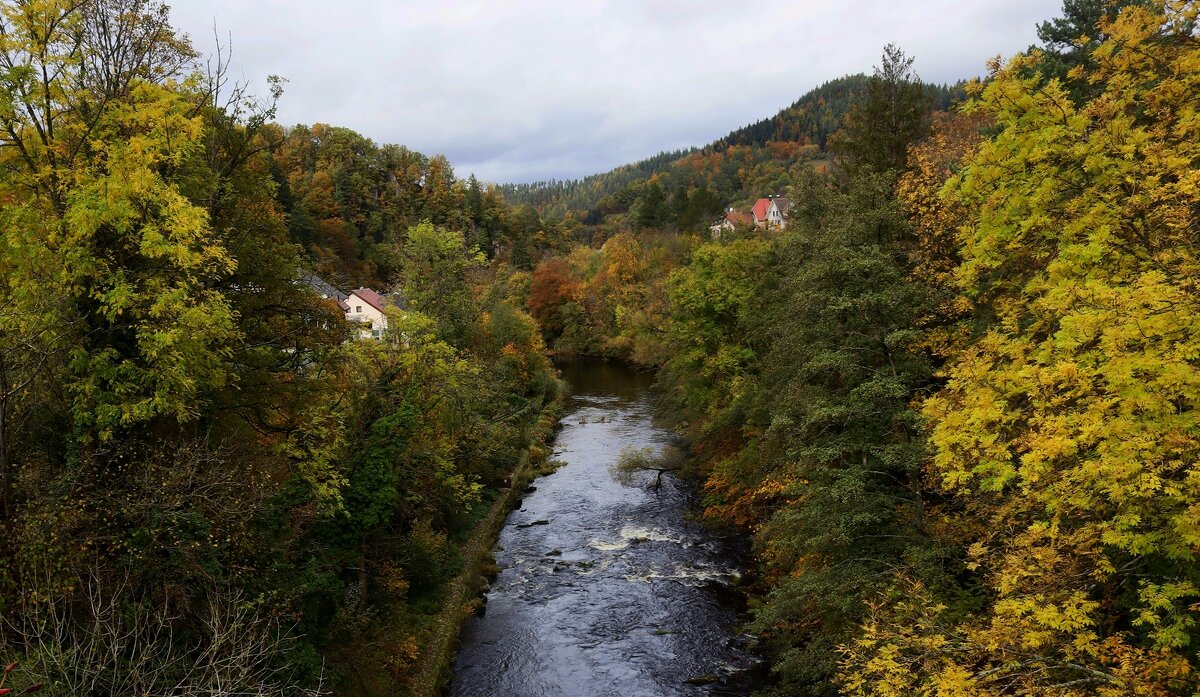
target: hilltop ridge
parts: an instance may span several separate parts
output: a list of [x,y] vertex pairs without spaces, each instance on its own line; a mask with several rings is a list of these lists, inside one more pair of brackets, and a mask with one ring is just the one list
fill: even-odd
[[[572,180],[553,180],[499,186],[508,204],[532,206],[541,216],[557,218],[573,215],[587,224],[598,224],[609,216],[632,213],[636,224],[657,225],[670,222],[682,228],[695,226],[720,213],[727,205],[751,200],[770,191],[783,191],[791,181],[791,171],[797,164],[824,166],[829,138],[839,129],[846,114],[865,94],[869,77],[860,73],[832,79],[814,88],[772,116],[747,124],[704,146],[665,152],[603,172]],[[937,108],[946,108],[962,94],[961,86],[926,85]]]

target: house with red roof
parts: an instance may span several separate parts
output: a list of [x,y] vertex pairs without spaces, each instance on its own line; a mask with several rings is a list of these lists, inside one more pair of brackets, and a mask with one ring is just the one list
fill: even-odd
[[751,211],[756,227],[772,227],[783,230],[786,226],[787,215],[792,205],[790,199],[772,196],[758,199],[753,206]]
[[752,225],[757,228],[771,228],[783,230],[786,226],[788,213],[792,206],[792,202],[788,199],[781,196],[772,196],[758,199],[753,205],[748,213],[729,208],[724,217],[709,227],[714,239],[719,239],[722,232],[733,229],[740,225]]
[[714,239],[719,239],[723,232],[732,230],[739,226],[749,226],[754,224],[754,220],[751,215],[733,208],[728,208],[724,216],[710,226],[710,231]]
[[361,287],[349,292],[344,302],[346,307],[345,313],[346,319],[364,325],[360,330],[360,336],[364,338],[380,338],[387,329],[388,323],[385,308],[390,304],[388,300],[372,289]]
[[337,306],[344,315],[346,320],[360,325],[358,333],[360,338],[381,338],[388,326],[387,308],[394,306],[400,310],[406,309],[406,304],[402,296],[396,295],[394,301],[371,289],[364,287],[360,287],[348,293],[340,290],[312,272],[306,272],[297,279],[299,285],[307,286],[322,298]]

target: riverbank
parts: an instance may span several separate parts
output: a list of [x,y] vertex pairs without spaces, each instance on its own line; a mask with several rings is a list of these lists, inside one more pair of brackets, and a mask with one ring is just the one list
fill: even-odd
[[411,697],[438,697],[446,692],[464,623],[477,609],[489,581],[494,561],[491,550],[504,526],[508,513],[519,504],[521,495],[546,464],[550,450],[549,444],[557,429],[565,401],[566,386],[560,382],[557,396],[543,408],[532,428],[529,446],[522,451],[510,477],[508,486],[494,503],[460,550],[464,565],[462,571],[446,585],[444,606],[429,626],[427,637],[408,684]]
[[671,477],[657,491],[643,481],[624,483],[611,470],[624,449],[661,449],[674,440],[671,433],[653,424],[652,377],[612,362],[584,361],[560,365],[573,389],[553,447],[553,457],[565,464],[531,488],[502,531],[495,552],[499,572],[489,593],[486,613],[468,620],[455,666],[451,694],[460,697],[509,695],[654,697],[709,694],[748,695],[750,667],[758,664],[737,633],[741,618],[729,595],[741,573],[727,540],[697,520],[690,484]]

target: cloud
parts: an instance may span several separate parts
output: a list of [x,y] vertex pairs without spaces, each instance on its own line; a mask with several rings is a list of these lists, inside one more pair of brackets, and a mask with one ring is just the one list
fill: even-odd
[[471,172],[488,181],[519,181],[582,176],[668,149],[703,144],[739,126],[768,116],[820,83],[850,73],[870,70],[885,43],[895,41],[917,59],[917,69],[925,79],[944,83],[981,73],[987,57],[1020,51],[1035,41],[1035,23],[1057,14],[1060,0],[915,0],[905,3],[876,0],[860,3],[698,0],[519,0],[502,2],[354,0],[333,3],[310,0],[188,0],[173,7],[174,22],[204,51],[212,51],[214,23],[223,40],[232,37],[234,71],[264,89],[265,76],[276,73],[289,81],[278,113],[281,123],[325,122],[349,127],[381,143],[399,143],[428,154],[445,153],[462,177]]

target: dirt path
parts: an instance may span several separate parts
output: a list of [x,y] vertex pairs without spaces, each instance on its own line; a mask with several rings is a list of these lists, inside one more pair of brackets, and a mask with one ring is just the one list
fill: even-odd
[[451,670],[459,636],[464,622],[474,610],[475,603],[483,582],[481,567],[497,537],[514,499],[513,492],[524,486],[525,477],[519,475],[529,469],[527,453],[522,453],[521,461],[514,473],[513,486],[503,492],[461,551],[465,563],[462,572],[447,584],[445,606],[430,626],[431,639],[424,650],[422,664],[410,682],[411,694],[415,697],[439,697]]
[[541,461],[548,449],[547,443],[552,439],[562,405],[561,388],[560,396],[544,409],[538,421],[548,420],[549,426],[538,431],[530,448],[522,452],[510,478],[511,486],[503,491],[461,550],[464,566],[462,571],[447,584],[445,606],[428,627],[429,637],[416,670],[408,682],[411,697],[440,697],[448,684],[463,625],[474,611],[478,596],[484,585],[483,565],[491,559],[490,553],[507,517],[528,484],[536,476],[534,459],[530,455],[531,450],[540,454]]

